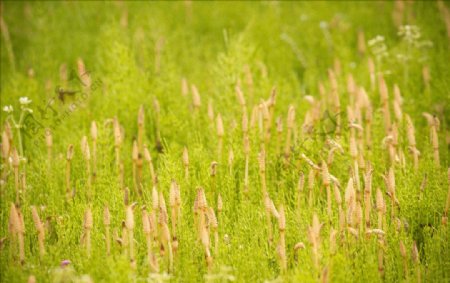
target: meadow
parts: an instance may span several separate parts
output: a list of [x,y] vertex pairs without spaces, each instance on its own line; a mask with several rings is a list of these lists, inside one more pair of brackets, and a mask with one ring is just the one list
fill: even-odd
[[450,282],[450,231],[448,221],[450,202],[450,51],[450,3],[442,1],[266,2],[96,2],[92,1],[30,2],[1,1],[0,20],[0,121],[1,143],[0,193],[0,282],[365,282]]

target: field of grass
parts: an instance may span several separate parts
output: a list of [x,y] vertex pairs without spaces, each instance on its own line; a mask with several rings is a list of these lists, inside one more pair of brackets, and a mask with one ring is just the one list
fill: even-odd
[[450,202],[450,48],[450,8],[447,2],[261,2],[257,3],[225,2],[15,2],[1,1],[0,78],[1,133],[0,218],[0,282],[430,282],[450,282],[450,230],[446,220]]

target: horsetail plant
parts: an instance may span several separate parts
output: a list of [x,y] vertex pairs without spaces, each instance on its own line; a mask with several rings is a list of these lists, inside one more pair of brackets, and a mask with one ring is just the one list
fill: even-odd
[[82,243],[85,245],[86,249],[87,256],[90,257],[91,255],[91,231],[93,227],[93,218],[91,208],[88,207],[85,212],[84,217],[84,225],[83,223],[84,231],[82,237]]
[[145,208],[142,211],[142,215],[143,231],[145,235],[147,247],[147,260],[149,265],[152,272],[159,272],[159,267],[158,262],[155,255],[152,251],[153,244],[152,243],[152,229],[154,229],[151,219]]
[[66,189],[66,198],[68,201],[71,197],[72,192],[71,183],[71,161],[73,157],[74,152],[74,148],[72,144],[71,143],[68,147],[66,157],[66,169],[65,173]]
[[41,259],[45,256],[45,242],[44,244],[45,238],[45,233],[44,224],[42,223],[37,210],[35,206],[32,206],[31,209],[33,221],[35,225],[36,231],[37,229],[38,239],[39,251]]
[[108,257],[111,253],[111,249],[110,232],[110,227],[111,219],[110,212],[108,206],[105,206],[103,216],[103,223],[105,227],[105,235],[106,253]]
[[98,132],[97,125],[95,121],[92,121],[91,125],[91,129],[92,147],[92,163],[93,161],[92,170],[92,174],[93,180],[94,182],[97,176],[97,150]]

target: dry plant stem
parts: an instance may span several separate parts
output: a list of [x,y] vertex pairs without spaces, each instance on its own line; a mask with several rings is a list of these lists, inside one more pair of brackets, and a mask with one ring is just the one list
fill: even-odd
[[52,157],[52,146],[53,144],[51,132],[49,128],[46,128],[45,131],[45,137],[47,150],[48,168],[49,172],[51,171]]
[[312,208],[314,204],[314,188],[315,174],[314,169],[310,169],[309,173],[308,174],[308,191],[309,189],[308,204],[309,208]]
[[104,219],[105,233],[106,251],[107,256],[109,256],[111,251],[110,230],[110,215],[109,208],[107,207],[105,207],[104,214]]
[[133,208],[130,204],[126,209],[126,218],[125,225],[127,229],[128,233],[128,240],[130,256],[130,262],[134,264],[134,221]]
[[44,257],[45,253],[45,247],[44,243],[45,239],[45,232],[44,227],[39,217],[38,212],[35,206],[33,206],[31,207],[33,219],[36,229],[38,233],[38,239],[39,251],[41,259]]
[[124,164],[121,162],[119,166],[118,176],[119,184],[119,188],[122,189],[124,188],[125,183],[125,179]]
[[378,270],[380,274],[381,277],[384,278],[384,243],[383,239],[379,239],[378,242],[379,245],[378,250]]
[[366,173],[365,180],[364,199],[365,210],[365,214],[364,212],[366,227],[370,227],[370,214],[372,207],[371,199],[372,181],[372,169],[368,169],[370,170]]
[[248,199],[249,193],[249,160],[250,148],[249,139],[247,135],[245,135],[244,138],[244,146],[245,162],[244,181],[244,194]]
[[300,217],[301,211],[301,205],[303,200],[304,182],[305,182],[304,173],[302,172],[300,172],[297,189],[297,206],[296,208],[297,212],[297,216]]
[[152,238],[151,231],[152,228],[150,223],[151,223],[149,216],[146,210],[144,209],[143,208],[142,214],[143,230],[145,235],[147,247],[147,253],[148,261],[150,268],[152,272],[159,272],[159,268],[158,263],[155,256],[152,251],[152,246],[153,246],[152,242]]
[[98,135],[97,126],[94,120],[91,124],[91,128],[92,146],[92,156],[93,162],[92,177],[93,181],[95,181],[97,174],[97,141]]
[[417,282],[420,283],[422,278],[421,273],[419,252],[418,251],[416,242],[413,243],[412,254],[412,258],[414,265],[414,267],[416,272]]
[[16,199],[16,203],[20,203],[20,194],[19,177],[19,166],[17,165],[13,165],[14,167],[15,185]]
[[403,270],[405,279],[408,281],[408,261],[406,251],[406,247],[405,247],[403,242],[401,240],[400,243],[400,253],[402,257],[403,265]]
[[322,162],[322,171],[323,183],[326,188],[327,200],[327,212],[330,222],[331,222],[332,213],[331,194],[330,181],[330,177],[327,165],[325,161],[323,159]]
[[289,159],[291,151],[291,143],[292,133],[294,125],[295,115],[295,108],[292,106],[290,106],[288,110],[287,127],[286,142],[284,151],[286,164],[289,160]]
[[224,129],[223,122],[220,112],[217,116],[216,126],[217,130],[218,142],[218,160],[221,161],[222,159],[223,138],[224,134]]
[[266,209],[265,208],[266,215],[266,219],[268,230],[268,240],[269,246],[272,245],[273,241],[273,230],[271,218],[271,213],[269,209],[270,203],[271,201],[267,193],[264,193],[264,198]]
[[[376,203],[378,214],[378,229],[383,230],[384,215],[386,211],[386,207],[384,199],[380,189],[378,188],[377,190]],[[378,238],[378,270],[380,274],[381,277],[384,278],[384,240],[383,235],[379,235]]]
[[85,214],[85,221],[84,225],[85,231],[85,242],[86,246],[87,256],[90,257],[91,253],[91,229],[93,228],[93,224],[92,213],[90,208],[89,207]]
[[279,209],[279,230],[280,240],[279,247],[280,263],[282,272],[285,273],[287,270],[287,261],[286,252],[285,233],[286,225],[284,208],[282,205]]
[[432,128],[431,135],[432,133],[432,140],[433,152],[434,162],[435,166],[439,168],[440,166],[439,147],[438,135],[437,132],[435,124]]
[[25,261],[25,256],[24,239],[24,231],[19,231],[18,234],[19,252],[19,259],[21,264],[23,264]]
[[66,198],[68,201],[71,197],[71,161],[73,154],[73,145],[69,145],[67,152],[66,161],[65,182],[66,180]]
[[185,174],[185,178],[188,183],[189,179],[189,158],[188,151],[186,147],[184,147],[182,159],[183,159],[183,162]]
[[142,105],[141,105],[138,112],[138,117],[137,121],[138,125],[138,132],[137,141],[139,152],[140,153],[142,153],[143,149],[143,139],[145,131],[144,125],[145,119],[144,109]]
[[149,167],[150,174],[152,181],[152,182],[155,187],[156,183],[156,178],[153,164],[151,155],[147,147],[145,145],[144,147],[144,157],[148,163]]
[[114,129],[114,136],[115,144],[114,142],[115,148],[115,154],[116,168],[118,175],[120,171],[121,160],[120,159],[120,149],[122,141],[122,136],[119,122],[118,121],[117,117],[115,118],[114,119],[113,125]]

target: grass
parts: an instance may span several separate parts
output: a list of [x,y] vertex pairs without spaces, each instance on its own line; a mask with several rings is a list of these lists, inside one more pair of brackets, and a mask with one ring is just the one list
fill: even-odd
[[[0,282],[31,282],[30,275],[38,282],[142,282],[147,281],[274,282],[400,282],[450,282],[450,226],[442,224],[449,188],[448,171],[449,163],[449,47],[450,7],[444,2],[259,2],[154,2],[1,2],[0,108],[12,105],[14,112],[1,114],[2,147],[0,201]],[[8,134],[7,120],[12,125],[11,114],[22,129],[11,128],[12,140]],[[409,145],[420,152],[417,169]],[[23,237],[23,261],[19,256],[19,238]],[[20,97],[29,97],[30,104],[19,104]],[[381,78],[385,81],[388,97],[384,96]],[[415,143],[411,141],[411,124],[414,128]],[[367,61],[375,62],[372,74]],[[393,95],[396,84],[401,95]],[[357,90],[363,86],[367,98]],[[32,124],[32,116],[43,128]]]

